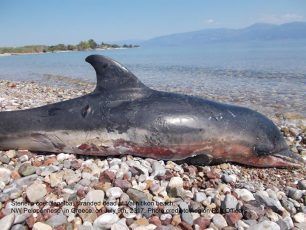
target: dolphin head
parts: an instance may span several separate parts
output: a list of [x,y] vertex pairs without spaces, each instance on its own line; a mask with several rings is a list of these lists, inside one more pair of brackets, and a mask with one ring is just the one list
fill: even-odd
[[278,128],[269,120],[266,125],[258,130],[256,130],[254,134],[256,135],[257,141],[255,145],[254,153],[258,159],[258,165],[274,167],[300,167],[304,165],[304,161],[302,157],[297,154],[292,152],[289,148],[284,138]]
[[246,113],[245,126],[246,128],[247,138],[249,141],[248,145],[251,146],[250,153],[247,157],[239,159],[239,163],[241,163],[258,167],[303,167],[305,163],[302,157],[298,154],[291,151],[288,146],[283,136],[275,124],[269,119],[263,115],[254,111],[248,110],[251,112]]

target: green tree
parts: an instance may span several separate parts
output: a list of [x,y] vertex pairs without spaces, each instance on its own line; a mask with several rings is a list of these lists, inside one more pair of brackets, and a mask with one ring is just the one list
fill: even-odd
[[54,52],[56,50],[55,47],[56,46],[49,46],[47,50],[50,52]]
[[89,39],[88,42],[90,48],[92,49],[96,49],[98,45],[93,39]]
[[113,48],[119,48],[120,46],[116,44],[111,44],[110,46]]
[[55,46],[55,50],[61,50],[59,51],[67,50],[67,47],[63,44],[58,44]]
[[77,45],[77,49],[80,50],[85,50],[90,48],[90,46],[88,42],[89,41],[82,41]]
[[73,50],[77,48],[73,45],[69,45],[71,44],[67,45],[67,50]]

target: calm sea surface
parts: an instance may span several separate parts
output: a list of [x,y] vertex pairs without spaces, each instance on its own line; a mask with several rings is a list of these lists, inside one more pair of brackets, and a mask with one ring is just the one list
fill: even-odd
[[152,87],[167,90],[185,92],[224,101],[247,105],[262,111],[269,110],[268,112],[296,112],[306,116],[306,41],[299,42],[274,42],[239,44],[216,44],[199,47],[144,47],[129,49],[108,50],[54,53],[31,55],[21,55],[0,57],[0,79],[18,80],[46,82],[46,78],[61,76],[95,82],[95,73],[91,66],[84,61],[85,57],[91,54],[102,54],[110,57],[120,62],[127,67],[146,84]]

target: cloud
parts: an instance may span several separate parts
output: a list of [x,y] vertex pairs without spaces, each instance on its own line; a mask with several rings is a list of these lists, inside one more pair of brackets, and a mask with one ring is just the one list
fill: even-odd
[[276,24],[280,24],[292,22],[297,21],[302,21],[306,18],[302,15],[301,15],[293,13],[285,13],[287,14],[277,15],[266,15],[260,18],[261,23],[262,22]]
[[216,23],[214,19],[207,19],[203,22],[207,25],[215,24]]

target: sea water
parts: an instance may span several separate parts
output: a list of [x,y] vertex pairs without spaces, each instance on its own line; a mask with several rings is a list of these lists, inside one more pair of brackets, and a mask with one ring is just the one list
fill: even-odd
[[63,52],[40,54],[18,55],[0,57],[0,79],[31,81],[36,81],[47,84],[46,78],[61,76],[76,79],[95,82],[95,73],[93,68],[83,60],[90,54],[101,54],[112,58],[126,66],[142,81],[151,87],[166,90],[188,93],[223,101],[249,105],[254,108],[261,107],[278,109],[282,111],[298,112],[306,117],[306,41],[272,41],[268,42],[234,43],[213,43],[200,46],[185,45],[178,47],[156,47],[142,46],[138,48],[105,50]]

